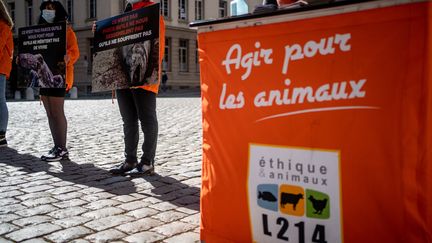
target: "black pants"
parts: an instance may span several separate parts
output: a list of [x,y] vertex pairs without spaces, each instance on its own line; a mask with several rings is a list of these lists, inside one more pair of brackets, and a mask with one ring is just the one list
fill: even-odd
[[127,162],[137,162],[137,148],[139,140],[139,136],[138,119],[140,122],[142,131],[144,135],[144,141],[142,146],[143,154],[140,161],[148,165],[153,164],[156,150],[158,133],[158,124],[156,112],[156,94],[147,90],[139,89],[122,89],[116,91],[119,108],[123,122],[123,126],[125,147],[125,156]]

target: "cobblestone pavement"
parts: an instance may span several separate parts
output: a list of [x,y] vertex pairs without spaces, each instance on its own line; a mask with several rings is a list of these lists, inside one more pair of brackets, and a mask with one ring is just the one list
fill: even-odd
[[163,97],[158,99],[159,138],[156,159],[156,175],[137,178],[110,175],[107,170],[122,161],[123,151],[122,124],[117,104],[113,105],[110,99],[96,100],[66,100],[65,109],[68,120],[68,148],[70,152],[70,161],[55,162],[49,163],[40,161],[39,157],[51,148],[52,144],[45,112],[39,101],[31,102],[8,102],[10,114],[8,134],[9,148],[0,148],[0,242],[177,242],[199,242],[199,199],[201,179],[201,143],[202,139],[200,97],[184,98]]

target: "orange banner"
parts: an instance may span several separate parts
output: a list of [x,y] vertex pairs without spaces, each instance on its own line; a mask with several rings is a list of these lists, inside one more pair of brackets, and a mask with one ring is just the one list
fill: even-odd
[[209,242],[432,242],[432,120],[431,26],[432,2],[424,2],[258,26],[202,33],[198,35],[200,55],[203,115],[203,167],[201,201],[201,240]]

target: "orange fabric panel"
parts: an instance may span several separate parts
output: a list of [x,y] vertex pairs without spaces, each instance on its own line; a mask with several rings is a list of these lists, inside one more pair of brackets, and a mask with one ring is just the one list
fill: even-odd
[[67,63],[66,74],[66,82],[67,86],[66,89],[69,90],[72,88],[74,80],[74,65],[78,59],[80,55],[76,36],[71,26],[67,26],[66,39],[66,53],[70,58],[69,62]]
[[[265,228],[264,223],[254,221],[252,210],[256,205],[265,211],[268,204],[259,205],[260,198],[252,200],[256,191],[248,189],[254,180],[252,171],[253,145],[258,145],[272,151],[310,151],[310,155],[330,153],[337,154],[336,177],[339,187],[330,189],[340,196],[328,217],[338,216],[339,228],[326,228],[326,236],[333,235],[343,242],[432,242],[432,115],[431,26],[432,2],[422,2],[288,22],[204,33],[199,34],[203,121],[203,156],[201,202],[201,239],[207,242],[254,242],[254,226]],[[268,242],[277,242],[277,222],[269,222]],[[289,230],[302,218],[282,213],[280,208],[275,208],[281,217],[290,222]],[[280,200],[292,203],[291,199],[279,191]],[[311,200],[305,197],[303,210],[307,211]],[[306,231],[306,243],[311,241],[311,231]],[[315,218],[313,222],[326,222]],[[291,187],[278,187],[282,190]]]
[[165,25],[164,21],[163,16],[160,16],[159,36],[159,73],[158,82],[154,84],[150,85],[146,85],[135,87],[133,88],[141,88],[152,92],[157,94],[159,90],[160,81],[161,75],[161,65],[164,57],[165,45]]
[[420,192],[422,196],[419,201],[419,208],[423,209],[425,219],[424,225],[424,229],[427,230],[429,235],[428,242],[432,242],[432,202],[430,198],[432,194],[432,125],[432,110],[429,105],[432,104],[432,31],[432,2],[429,2],[426,9],[428,18],[426,24],[427,36],[425,52],[426,63],[424,67],[425,77],[425,86],[423,89],[425,99],[424,100],[425,107],[422,109],[425,113],[425,119],[422,125],[425,127],[425,132],[423,138],[424,140],[420,142],[423,145],[422,150],[423,152],[421,156],[422,162],[417,168],[418,175],[420,174],[418,183],[422,185],[423,187]]
[[13,43],[13,39],[11,29],[4,21],[0,21],[0,34],[1,32],[0,39],[0,73],[5,75],[7,79],[9,78],[12,67],[12,60],[14,47]]

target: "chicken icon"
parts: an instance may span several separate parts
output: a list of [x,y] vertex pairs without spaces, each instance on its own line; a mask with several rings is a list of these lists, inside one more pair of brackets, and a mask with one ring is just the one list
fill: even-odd
[[310,200],[315,211],[314,214],[316,214],[321,215],[323,210],[326,208],[328,199],[326,198],[325,198],[321,200],[316,199],[311,195],[307,198]]

